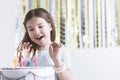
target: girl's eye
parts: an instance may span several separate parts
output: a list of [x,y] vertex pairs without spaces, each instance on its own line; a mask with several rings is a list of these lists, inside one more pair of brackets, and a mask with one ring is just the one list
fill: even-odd
[[39,28],[42,28],[42,26],[39,26]]
[[35,29],[28,29],[29,31],[33,31]]

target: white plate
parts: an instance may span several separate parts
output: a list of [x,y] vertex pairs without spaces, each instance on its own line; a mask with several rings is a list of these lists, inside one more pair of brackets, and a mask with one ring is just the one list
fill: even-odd
[[5,77],[10,78],[16,78],[14,79],[20,78],[26,76],[29,72],[30,71],[23,69],[25,70],[2,70],[2,73]]
[[13,68],[1,69],[1,71],[4,77],[5,75],[6,78],[19,79],[17,78],[22,78],[27,76],[31,73],[36,75],[40,77],[46,77],[51,76],[55,76],[55,73],[53,68],[51,67],[36,67],[32,68]]

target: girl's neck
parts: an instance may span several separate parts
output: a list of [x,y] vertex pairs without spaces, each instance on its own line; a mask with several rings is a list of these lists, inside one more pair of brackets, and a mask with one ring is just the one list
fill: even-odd
[[43,46],[39,46],[38,49],[39,50],[49,50],[49,45],[50,47],[51,42],[47,43],[47,44]]

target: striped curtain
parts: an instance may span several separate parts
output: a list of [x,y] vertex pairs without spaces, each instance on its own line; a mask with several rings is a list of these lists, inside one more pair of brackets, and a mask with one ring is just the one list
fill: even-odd
[[[103,48],[115,47],[119,47],[120,45],[120,0],[16,0],[16,15],[17,13],[16,20],[16,47],[18,44],[23,36],[24,30],[22,23],[23,20],[26,13],[31,9],[35,8],[40,7],[44,8],[50,12],[53,17],[55,21],[56,28],[56,32],[57,38],[56,36],[56,41],[60,41],[62,43],[66,46],[72,48],[100,48],[105,47]],[[22,34],[20,33],[23,32]]]

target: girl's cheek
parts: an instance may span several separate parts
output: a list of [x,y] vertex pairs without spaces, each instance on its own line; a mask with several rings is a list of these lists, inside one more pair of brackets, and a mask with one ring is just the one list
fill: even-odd
[[34,34],[33,33],[29,33],[29,35],[31,38]]

